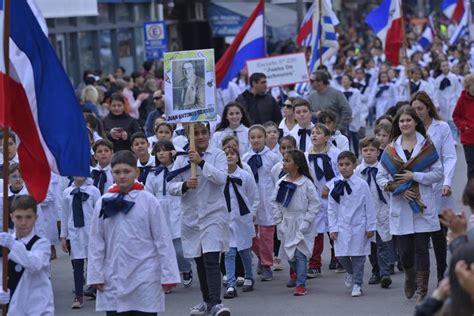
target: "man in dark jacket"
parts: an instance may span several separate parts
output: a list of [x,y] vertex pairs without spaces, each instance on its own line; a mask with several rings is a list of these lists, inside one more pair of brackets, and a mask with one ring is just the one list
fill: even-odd
[[262,124],[268,121],[272,121],[279,124],[282,119],[282,116],[280,108],[276,101],[267,91],[267,80],[265,74],[261,73],[253,73],[249,79],[250,89],[245,91],[237,97],[235,101],[241,104],[246,110],[252,124]]

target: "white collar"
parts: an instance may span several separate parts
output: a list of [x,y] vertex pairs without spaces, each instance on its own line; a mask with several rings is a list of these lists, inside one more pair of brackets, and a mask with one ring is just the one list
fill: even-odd
[[[417,142],[412,152],[411,157],[415,157],[420,151],[422,147],[426,141],[426,138],[421,135],[420,133],[416,132],[416,138]],[[394,142],[394,146],[399,157],[405,162],[407,162],[407,160],[401,143],[402,141],[402,135],[401,135],[397,137],[397,138]]]

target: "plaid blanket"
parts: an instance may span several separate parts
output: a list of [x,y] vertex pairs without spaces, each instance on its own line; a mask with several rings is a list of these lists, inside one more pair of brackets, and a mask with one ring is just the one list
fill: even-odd
[[[381,159],[381,163],[394,179],[396,174],[399,174],[406,170],[413,172],[421,172],[434,164],[440,158],[430,138],[427,137],[419,153],[406,162],[398,155],[393,142],[387,146],[382,155]],[[426,204],[422,201],[420,197],[418,183],[415,181],[402,182],[393,180],[394,181],[389,181],[387,185],[388,191],[392,192],[395,197],[410,189],[416,193],[418,197],[415,199],[408,202],[414,213],[423,213],[423,211],[426,207]]]

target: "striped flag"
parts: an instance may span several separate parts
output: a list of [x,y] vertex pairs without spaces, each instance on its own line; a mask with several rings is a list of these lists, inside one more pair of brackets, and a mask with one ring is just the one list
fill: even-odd
[[[462,5],[462,14],[459,21],[453,36],[450,37],[449,41],[449,45],[453,46],[457,44],[462,37],[468,32],[469,28],[469,14],[470,12],[469,1],[466,1],[466,3]],[[456,7],[460,7],[459,3]],[[454,16],[452,20],[455,20]]]
[[311,42],[311,38],[313,25],[313,15],[314,13],[315,3],[313,3],[308,10],[304,18],[300,27],[300,30],[297,36],[296,43],[300,46],[309,46]]
[[433,33],[431,28],[430,25],[427,25],[419,40],[418,39],[418,44],[425,50],[432,44],[433,40]]
[[464,0],[444,0],[441,4],[441,9],[445,16],[452,20],[456,21],[457,23],[461,23],[460,22],[463,17],[463,16],[465,9]]
[[[309,66],[310,72],[315,71],[318,65],[323,61],[328,59],[339,50],[339,46],[335,30],[335,26],[339,24],[339,20],[332,10],[331,2],[328,0],[323,0],[321,9],[319,6],[319,2],[315,0],[312,22],[311,46],[312,50]],[[320,23],[320,9],[321,11],[322,20]],[[319,49],[321,43],[321,50]]]

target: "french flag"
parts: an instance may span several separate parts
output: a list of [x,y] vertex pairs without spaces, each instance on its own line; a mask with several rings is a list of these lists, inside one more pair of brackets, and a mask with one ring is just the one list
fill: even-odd
[[459,24],[461,20],[465,11],[464,0],[444,0],[441,4],[441,9],[444,15],[450,19],[455,21]]
[[432,44],[433,40],[433,32],[430,26],[431,25],[426,26],[426,27],[419,40],[418,39],[418,44],[424,49],[422,50],[427,50],[428,47]]
[[[10,76],[6,76],[6,69],[3,56],[4,42],[0,48],[0,124],[11,128],[18,136],[20,140],[18,151],[21,172],[28,190],[38,203],[44,200],[49,186],[51,171],[66,176],[89,176],[90,149],[85,121],[80,107],[69,79],[29,5],[27,0],[12,0],[10,4],[10,23],[9,46]],[[0,25],[2,25],[2,35],[5,20],[4,1],[0,0]]]
[[258,4],[231,44],[227,49],[216,65],[216,76],[217,86],[223,89],[227,88],[229,81],[236,77],[240,70],[244,68],[247,60],[265,57],[266,54],[264,30],[265,26],[264,13],[264,0],[259,0]]
[[387,60],[393,65],[399,65],[400,48],[404,38],[401,11],[401,4],[400,0],[384,0],[381,5],[369,13],[366,18],[366,23],[370,25],[373,31],[382,42]]

